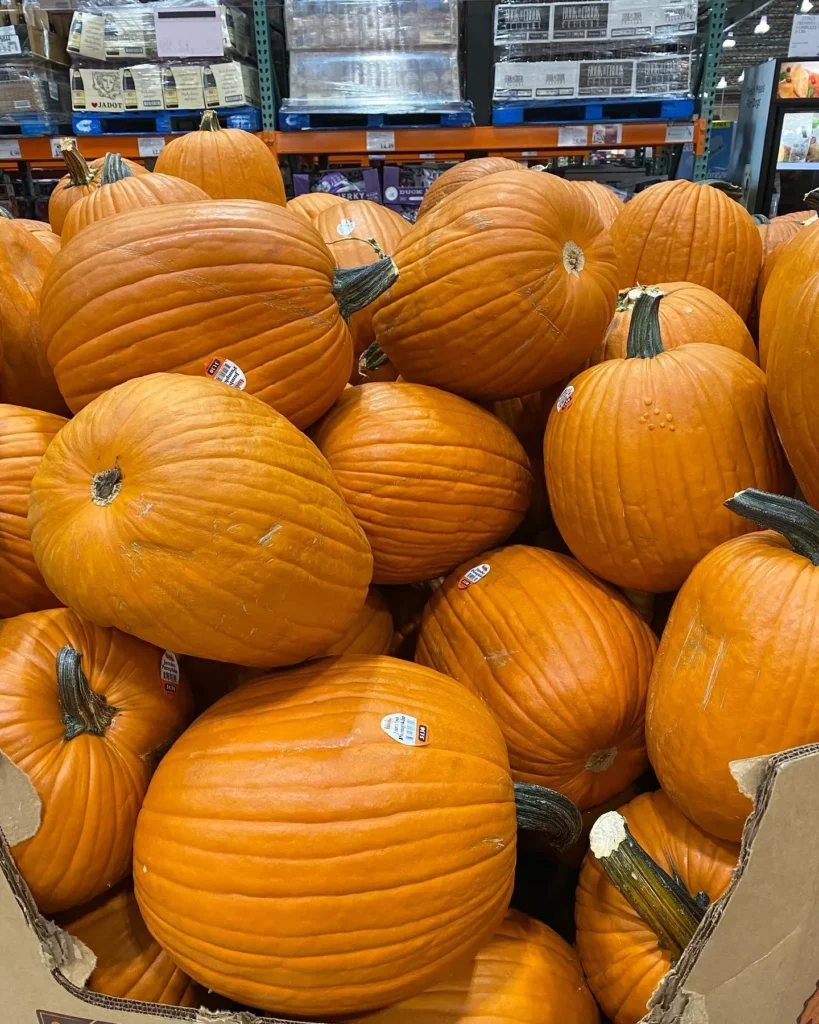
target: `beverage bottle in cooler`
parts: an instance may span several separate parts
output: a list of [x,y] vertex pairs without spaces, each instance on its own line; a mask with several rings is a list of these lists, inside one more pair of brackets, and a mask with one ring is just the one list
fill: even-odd
[[85,109],[86,105],[86,101],[83,78],[80,69],[76,67],[72,70],[71,81],[72,107],[81,109]]
[[178,97],[178,92],[175,77],[173,71],[170,67],[164,67],[162,74],[162,84],[165,107],[169,109],[177,109],[179,104]]
[[126,110],[132,110],[137,109],[138,105],[134,77],[130,68],[125,68],[123,72],[123,82],[124,104]]
[[211,66],[207,65],[204,70],[203,76],[204,96],[206,106],[210,108],[219,106],[219,98],[216,80]]

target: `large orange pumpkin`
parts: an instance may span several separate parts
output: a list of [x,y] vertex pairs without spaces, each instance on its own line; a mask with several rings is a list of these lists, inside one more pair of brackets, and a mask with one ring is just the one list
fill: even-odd
[[37,568],[30,543],[27,519],[31,481],[46,449],[66,420],[59,416],[18,406],[0,405],[0,540],[0,572],[3,582],[0,591],[0,619],[59,605],[58,601],[46,586]]
[[108,389],[128,379],[163,370],[202,376],[227,373],[230,378],[304,428],[329,409],[347,382],[352,367],[352,342],[344,318],[370,302],[396,274],[388,258],[359,271],[337,271],[330,251],[310,225],[281,208],[253,201],[212,201],[135,210],[87,227],[55,260],[43,288],[41,322],[49,359],[67,402],[75,413]]
[[804,496],[814,506],[819,506],[819,408],[816,401],[816,388],[819,383],[819,346],[817,342],[819,326],[819,274],[814,274],[793,295],[786,315],[781,316],[772,335],[767,368],[767,375],[770,405],[779,436]]
[[651,680],[647,716],[647,738],[650,758],[664,789],[681,810],[702,828],[724,838],[738,841],[752,802],[740,793],[729,769],[729,762],[819,741],[819,710],[815,697],[815,682],[819,668],[819,637],[812,627],[819,610],[819,512],[795,499],[747,490],[727,502],[735,512],[774,532],[755,533],[723,544],[699,563],[677,597],[663,636]]
[[597,181],[574,181],[574,185],[582,190],[593,203],[606,230],[610,231],[615,221],[626,205],[612,189]]
[[183,179],[197,186],[213,199],[237,199],[258,200],[282,206],[286,203],[284,184],[276,156],[262,140],[250,132],[238,129],[222,129],[215,111],[204,111],[199,130],[178,136],[165,146],[156,161],[155,172]]
[[469,183],[498,173],[529,170],[522,163],[498,156],[461,161],[455,164],[433,181],[423,198],[418,211],[418,217],[425,216],[438,206],[443,200]]
[[599,1024],[599,1013],[587,985],[576,953],[561,937],[543,923],[516,910],[510,910],[493,936],[472,959],[455,968],[445,979],[422,993],[375,1013],[356,1019],[357,1024],[488,1024]]
[[550,385],[578,368],[601,341],[616,305],[616,272],[614,250],[591,201],[565,181],[548,174],[506,172],[469,183],[418,222],[403,239],[394,255],[401,276],[377,304],[374,321],[378,342],[405,380],[436,386],[470,397],[492,400],[526,395]]
[[152,206],[205,200],[209,198],[200,188],[182,179],[159,173],[135,175],[118,153],[107,153],[100,173],[99,186],[71,207],[64,222],[62,233],[63,244],[91,224],[116,214]]
[[315,228],[321,214],[326,210],[332,207],[347,202],[342,197],[334,194],[319,192],[313,192],[297,196],[287,202],[286,207],[290,212],[300,217]]
[[0,357],[0,400],[53,413],[63,413],[67,410],[47,360],[39,326],[39,313],[41,293],[46,272],[53,259],[53,251],[21,223],[12,219],[0,218]]
[[781,320],[789,321],[794,307],[796,295],[805,283],[819,268],[819,220],[805,227],[776,250],[777,254],[773,269],[768,276],[760,309],[759,326],[759,345],[761,366],[767,370],[768,349]]
[[[17,844],[12,851],[18,866],[41,910],[47,913],[72,908],[106,891],[129,873],[135,821],[158,755],[184,729],[192,710],[191,694],[170,655],[163,661],[163,652],[119,631],[96,627],[67,609],[51,609],[0,621],[0,750],[28,776],[42,803],[42,821],[34,837]],[[165,682],[162,673],[176,678]]]
[[721,503],[736,490],[750,486],[779,491],[788,486],[789,474],[768,408],[765,374],[743,356],[720,345],[691,344],[666,352],[661,341],[657,296],[642,295],[632,314],[626,359],[606,361],[581,373],[558,401],[548,423],[544,447],[547,482],[553,516],[569,549],[590,571],[619,586],[656,592],[678,589],[698,560],[719,544],[754,528],[752,524],[728,511]]
[[463,560],[506,538],[523,518],[530,502],[532,483],[527,456],[513,434],[491,414],[458,397],[431,388],[397,382],[368,383],[346,391],[313,432],[314,440],[330,465],[346,501],[367,536],[374,556],[374,583],[420,582],[439,576]]
[[[60,153],[68,168],[68,174],[61,178],[49,197],[48,215],[52,231],[60,236],[67,214],[71,207],[99,187],[99,178],[105,158],[98,158],[87,163],[78,150],[74,138],[67,138],[60,142]],[[150,173],[142,164],[122,158],[124,163],[135,175],[145,175]]]
[[628,288],[637,284],[648,285],[671,281],[688,281],[709,288],[728,302],[744,320],[750,313],[762,256],[762,245],[758,231],[748,211],[711,184],[676,180],[654,185],[640,193],[629,202],[612,227],[612,237],[617,253],[620,288]]
[[640,296],[647,292],[660,298],[659,309],[660,332],[664,350],[670,350],[686,344],[701,342],[725,346],[744,355],[754,363],[758,363],[757,350],[750,333],[743,320],[728,303],[706,288],[684,281],[647,286],[635,286],[620,293],[616,311],[602,344],[591,356],[591,364],[614,358],[625,358],[629,330],[633,308]]
[[242,686],[204,713],[163,759],[144,802],[135,839],[134,873],[137,897],[147,926],[177,964],[196,980],[236,1000],[283,1014],[319,1016],[364,1012],[418,993],[479,949],[503,920],[512,891],[516,845],[515,796],[503,739],[491,715],[465,687],[433,671],[398,660],[384,657],[322,660]]
[[[319,215],[315,226],[330,250],[337,266],[344,269],[375,263],[382,255],[391,256],[411,226],[408,221],[388,208],[366,200],[348,201],[338,204],[333,204]],[[376,338],[373,323],[373,306],[367,306],[351,316],[349,325],[353,339],[355,357],[360,356]],[[371,244],[367,240],[375,242],[377,249]]]
[[97,963],[86,985],[92,991],[119,998],[174,1006],[193,1007],[201,1004],[201,991],[172,961],[150,934],[141,916],[131,883],[127,882],[84,906],[60,916],[57,922],[63,929],[82,942],[96,955]]
[[99,625],[113,625],[160,646],[214,660],[267,667],[295,663],[325,650],[345,634],[365,601],[373,563],[366,539],[344,503],[329,466],[303,434],[262,402],[218,382],[172,374],[157,374],[131,381],[105,394],[67,424],[48,449],[32,482],[29,517],[33,551],[45,581],[60,599]]
[[55,234],[50,228],[49,224],[42,221],[22,218],[13,218],[11,214],[0,206],[0,218],[9,219],[13,219],[16,223],[32,233],[44,244],[49,251],[53,254],[60,250],[61,244],[60,236]]
[[[597,581],[571,558],[532,547],[514,546],[489,552],[459,567],[432,596],[425,609],[416,647],[416,661],[455,678],[476,693],[495,716],[506,740],[513,778],[546,786],[567,795],[583,810],[598,805],[622,790],[648,766],[644,735],[645,696],[657,641],[649,628],[620,595]],[[476,561],[485,575],[471,584],[469,572]]]
[[325,657],[332,656],[348,657],[385,654],[389,652],[393,637],[393,622],[389,607],[379,591],[372,586],[361,610],[351,626],[342,638],[325,650],[321,656]]
[[[576,899],[575,916],[577,929],[576,946],[590,987],[604,1011],[614,1024],[637,1024],[647,1012],[647,1003],[662,978],[672,965],[672,953],[609,879],[594,854],[589,852],[582,867]],[[662,791],[640,795],[620,809],[632,836],[660,868],[683,886],[690,898],[705,892],[712,902],[727,889],[739,852],[738,846],[710,837],[679,813]]]

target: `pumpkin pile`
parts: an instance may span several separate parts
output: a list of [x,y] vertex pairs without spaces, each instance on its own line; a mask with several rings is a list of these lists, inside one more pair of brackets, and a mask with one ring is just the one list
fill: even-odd
[[[289,1019],[572,1024],[637,1024],[656,986],[730,882],[750,801],[735,788],[729,762],[819,740],[819,642],[812,628],[819,602],[819,411],[819,226],[809,217],[756,224],[739,204],[712,185],[667,181],[625,202],[599,184],[581,186],[500,158],[458,163],[431,187],[414,226],[377,205],[318,194],[287,201],[275,156],[253,135],[221,128],[209,112],[198,130],[167,145],[152,173],[113,154],[88,165],[70,139],[62,145],[69,173],[51,196],[50,227],[0,217],[0,615],[0,783],[39,806],[38,825],[14,840],[11,853],[37,907],[95,955],[87,983],[94,992],[150,1003],[207,1007],[214,994],[244,1008]],[[540,871],[582,862],[578,881],[535,905],[515,882],[517,860],[536,856]],[[574,929],[558,910],[574,904]]]

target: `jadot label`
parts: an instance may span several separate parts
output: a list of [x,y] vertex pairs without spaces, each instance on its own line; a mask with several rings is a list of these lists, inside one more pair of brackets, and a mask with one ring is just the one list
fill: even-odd
[[464,590],[478,582],[486,576],[490,571],[490,565],[487,563],[483,563],[474,567],[465,573],[458,582],[458,588]]
[[239,390],[244,390],[247,382],[245,374],[237,364],[218,355],[206,360],[205,365],[206,374],[216,380],[226,384]]
[[573,404],[575,389],[573,385],[568,385],[563,391],[558,398],[556,404],[556,411],[561,412],[565,411]]
[[421,723],[413,716],[400,712],[394,712],[381,719],[381,728],[390,737],[403,745],[412,746],[425,745],[428,741],[429,730],[425,724]]

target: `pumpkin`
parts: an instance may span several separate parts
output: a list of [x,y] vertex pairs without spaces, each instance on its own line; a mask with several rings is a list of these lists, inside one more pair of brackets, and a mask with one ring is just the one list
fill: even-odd
[[13,220],[19,225],[23,227],[34,235],[39,241],[43,243],[52,254],[56,253],[61,247],[61,241],[60,236],[55,234],[47,223],[33,219],[15,218],[6,210],[0,206],[0,218]]
[[[364,1012],[418,993],[481,947],[502,921],[512,892],[516,845],[516,800],[503,739],[491,715],[465,687],[430,670],[391,658],[325,659],[249,683],[222,699],[199,718],[163,759],[143,804],[135,837],[134,872],[137,899],[149,929],[177,964],[199,982],[235,1000],[286,1015],[320,1016]],[[569,802],[540,790],[547,812]],[[572,832],[576,836],[580,821],[574,808]],[[225,864],[230,863],[230,885],[225,885]]]
[[162,370],[229,380],[271,405],[301,428],[310,425],[331,406],[351,375],[352,341],[344,319],[371,301],[397,273],[389,258],[360,270],[335,270],[331,252],[311,227],[283,209],[251,200],[178,204],[134,211],[89,226],[55,259],[43,289],[41,323],[49,360],[68,404],[75,413],[105,391],[126,380]]
[[0,371],[0,401],[54,413],[63,413],[67,410],[47,360],[39,326],[39,309],[44,276],[54,256],[50,248],[40,240],[40,236],[28,230],[18,221],[0,217],[0,353],[2,360]]
[[[687,930],[678,935],[680,918],[700,918],[705,908],[696,904],[693,898],[704,892],[712,902],[725,892],[738,857],[739,846],[709,836],[682,815],[662,791],[640,795],[620,809],[627,823],[627,833],[613,812],[600,819],[592,831],[592,849],[598,851],[587,855],[580,874],[575,907],[576,947],[591,990],[613,1024],[636,1024],[645,1016],[649,999],[689,938]],[[619,866],[623,873],[634,871],[635,878],[626,891],[640,913],[610,879],[603,866],[613,855],[622,857]],[[611,831],[627,840],[625,850],[612,849]],[[635,842],[643,853],[626,849]],[[613,816],[615,829],[604,827]],[[665,894],[665,902],[660,902],[657,894]]]
[[471,398],[495,400],[529,394],[556,382],[579,367],[603,337],[616,304],[616,271],[614,250],[590,200],[567,182],[548,174],[506,172],[472,182],[424,217],[407,233],[393,255],[401,275],[376,305],[374,323],[378,342],[405,380],[440,387]]
[[766,283],[759,316],[759,340],[760,362],[763,368],[767,370],[768,350],[781,319],[788,320],[795,304],[796,294],[819,267],[819,220],[804,227],[792,238],[776,250],[777,256]]
[[116,214],[152,206],[208,200],[206,193],[196,186],[179,178],[157,173],[136,176],[118,153],[107,153],[100,173],[99,187],[71,207],[65,219],[62,234],[63,244],[91,224]]
[[393,637],[393,624],[392,617],[386,602],[378,590],[371,586],[364,604],[350,627],[343,637],[323,652],[322,657],[334,656],[347,657],[385,654],[389,652]]
[[[334,204],[318,215],[316,229],[328,246],[337,266],[343,268],[352,268],[373,263],[381,257],[391,255],[411,226],[405,219],[382,205],[365,200],[349,201]],[[356,377],[358,372],[357,359],[375,340],[372,306],[360,310],[351,317],[349,325],[353,340],[355,361],[354,370]],[[375,245],[367,244],[370,239]]]
[[459,965],[442,981],[418,995],[357,1020],[353,1024],[440,1024],[445,1021],[463,1024],[520,1024],[525,1021],[540,1024],[599,1024],[599,1014],[574,951],[557,933],[539,921],[516,910],[510,910],[492,937],[471,960]]
[[726,502],[734,512],[769,530],[733,540],[717,548],[696,567],[677,598],[663,636],[651,680],[647,719],[647,738],[650,758],[663,788],[682,811],[703,829],[728,840],[739,840],[752,801],[739,792],[729,770],[729,762],[819,741],[819,714],[814,695],[814,683],[819,666],[819,638],[810,626],[819,608],[819,513],[796,499],[747,490]]
[[698,561],[717,545],[755,527],[721,506],[735,490],[750,486],[782,491],[789,483],[789,474],[769,411],[764,373],[743,356],[720,345],[694,344],[664,352],[658,314],[659,298],[646,293],[639,298],[632,313],[626,359],[606,361],[581,373],[559,399],[547,425],[544,449],[547,484],[554,519],[569,549],[590,571],[622,587],[654,592],[678,589]]
[[770,405],[780,439],[804,496],[813,507],[819,505],[819,466],[817,462],[817,440],[819,436],[819,412],[816,405],[816,384],[819,377],[819,355],[816,330],[819,323],[819,275],[813,274],[793,296],[788,305],[788,315],[781,316],[772,337],[767,372]]
[[208,110],[203,113],[199,130],[178,136],[164,147],[156,160],[155,173],[181,178],[197,186],[213,199],[234,199],[257,200],[282,206],[286,203],[284,185],[276,156],[264,142],[251,132],[238,129],[221,129],[216,111]]
[[564,792],[582,810],[596,806],[620,791],[647,768],[644,733],[645,697],[657,642],[650,629],[619,594],[597,581],[571,558],[534,547],[513,546],[485,553],[459,567],[433,595],[425,607],[414,660],[453,677],[477,694],[496,718],[506,741],[513,778]]
[[606,230],[610,231],[616,219],[625,207],[625,203],[611,188],[597,181],[574,181],[573,184],[584,192],[587,197],[591,199]]
[[750,333],[744,322],[728,303],[712,292],[702,286],[683,281],[649,286],[636,286],[620,293],[615,314],[602,343],[589,359],[591,365],[613,358],[625,359],[630,324],[635,302],[646,292],[661,299],[659,306],[660,333],[664,349],[669,350],[691,343],[700,342],[724,346],[740,353],[753,362],[758,363],[757,350]]
[[201,1002],[201,991],[172,961],[150,934],[141,917],[131,883],[127,882],[82,907],[61,915],[57,922],[64,930],[83,943],[95,954],[97,962],[87,984],[89,990],[117,998],[184,1007],[198,1007]]
[[527,456],[511,431],[489,413],[460,398],[435,389],[398,382],[369,383],[346,391],[313,432],[313,439],[329,463],[346,502],[367,536],[374,558],[373,582],[380,583],[422,582],[445,573],[461,561],[506,538],[521,521],[530,503],[532,482]]
[[42,820],[37,834],[11,848],[15,860],[42,912],[48,913],[72,908],[101,894],[128,874],[136,817],[159,753],[185,728],[192,709],[191,695],[183,678],[169,684],[162,681],[163,653],[135,638],[88,623],[66,608],[31,613],[0,621],[0,751],[28,776],[42,804]]
[[744,321],[750,313],[762,256],[762,245],[758,231],[747,211],[723,192],[709,184],[677,180],[659,183],[641,192],[630,201],[615,222],[611,230],[618,261],[620,288],[629,288],[637,284],[648,285],[671,281],[687,281],[707,287],[729,303]]
[[769,219],[762,215],[755,215],[753,219],[757,225],[763,245],[762,260],[760,271],[757,281],[754,315],[750,319],[755,320],[758,334],[758,321],[761,304],[765,288],[776,263],[781,247],[798,233],[804,225],[804,221],[783,217]]
[[45,450],[66,421],[63,417],[44,412],[11,405],[0,405],[0,476],[4,484],[0,490],[0,573],[4,582],[0,594],[0,619],[59,605],[58,601],[45,585],[34,561],[27,524],[30,484]]
[[431,183],[424,195],[418,211],[419,218],[429,213],[449,196],[471,182],[499,173],[529,170],[524,165],[516,161],[500,157],[489,157],[461,161],[453,165]]
[[220,661],[268,667],[290,664],[318,654],[343,637],[365,602],[373,561],[365,538],[343,501],[329,467],[306,437],[272,409],[248,395],[215,381],[158,373],[123,384],[102,396],[65,426],[44,455],[31,487],[29,525],[35,558],[48,586],[62,601],[99,625],[110,625],[177,652]]
[[530,459],[542,460],[544,433],[549,414],[555,402],[569,382],[567,378],[546,389],[516,398],[506,399],[489,404],[489,408],[498,419],[509,427],[521,443]]
[[286,208],[292,213],[307,221],[312,227],[316,227],[320,215],[328,209],[346,202],[342,197],[334,194],[321,192],[312,192],[297,196],[286,203]]

